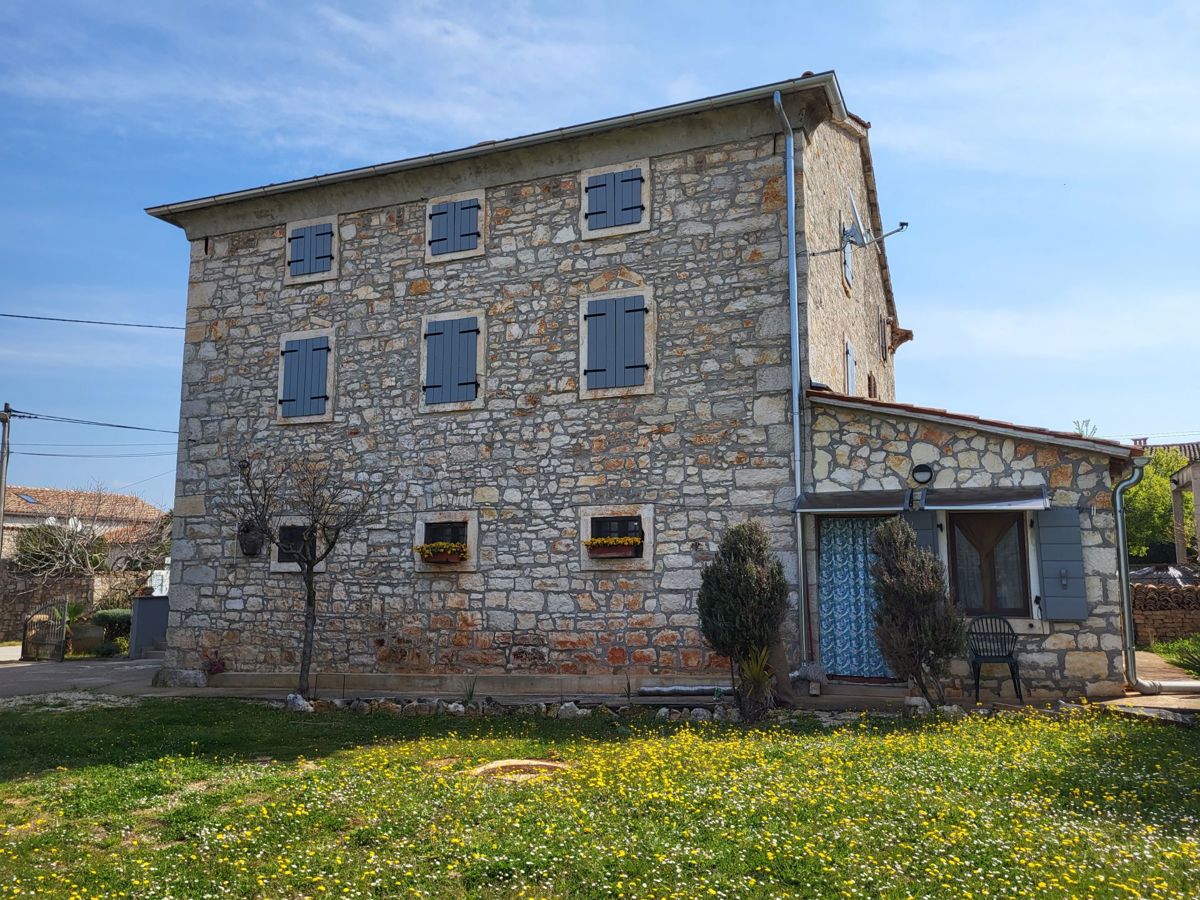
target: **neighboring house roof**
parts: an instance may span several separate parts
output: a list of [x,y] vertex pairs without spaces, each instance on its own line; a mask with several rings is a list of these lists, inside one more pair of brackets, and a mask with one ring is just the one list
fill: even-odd
[[107,521],[144,522],[157,520],[165,513],[138,497],[132,495],[82,490],[70,490],[10,485],[5,492],[5,518],[17,516],[43,518],[84,513],[90,517]]
[[1137,569],[1130,573],[1130,581],[1135,584],[1150,584],[1174,587],[1181,587],[1191,585],[1200,585],[1200,567],[1193,565],[1181,565],[1156,564]]
[[225,204],[337,183],[357,180],[544,144],[668,119],[771,97],[777,91],[784,93],[817,89],[824,91],[835,120],[842,121],[847,118],[845,104],[835,74],[830,71],[817,74],[807,73],[802,77],[686,102],[498,141],[483,141],[469,147],[311,177],[147,208],[146,213],[174,224],[174,214]]
[[925,407],[843,395],[827,391],[810,389],[805,393],[815,404],[896,414],[900,416],[1001,434],[1032,441],[1082,449],[1117,458],[1125,459],[1141,454],[1141,449],[1105,439],[1085,437],[1077,433],[1058,431],[982,418],[968,414],[950,412],[939,408]]
[[1174,443],[1150,444],[1146,438],[1138,438],[1133,440],[1133,444],[1147,453],[1151,453],[1157,449],[1174,450],[1185,456],[1189,464],[1200,462],[1200,441]]

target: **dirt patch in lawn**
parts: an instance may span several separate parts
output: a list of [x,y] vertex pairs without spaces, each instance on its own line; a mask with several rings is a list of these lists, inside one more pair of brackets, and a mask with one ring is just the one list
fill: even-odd
[[64,691],[54,693],[22,695],[4,698],[0,698],[0,709],[12,709],[28,707],[36,707],[45,712],[71,712],[94,708],[116,708],[136,706],[140,701],[139,697],[122,696],[84,691]]
[[476,777],[513,783],[522,783],[537,779],[557,776],[571,767],[567,764],[548,760],[530,759],[504,759],[485,764],[469,770],[465,773]]

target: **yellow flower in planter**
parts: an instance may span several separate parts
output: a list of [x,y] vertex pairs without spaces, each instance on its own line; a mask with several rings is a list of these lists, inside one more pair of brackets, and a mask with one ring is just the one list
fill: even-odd
[[466,543],[460,542],[450,542],[441,541],[417,545],[414,549],[422,558],[425,562],[442,561],[459,561],[466,560],[468,553],[468,547]]
[[642,544],[642,539],[635,537],[601,537],[588,539],[583,541],[584,546],[589,548],[600,547],[634,547]]

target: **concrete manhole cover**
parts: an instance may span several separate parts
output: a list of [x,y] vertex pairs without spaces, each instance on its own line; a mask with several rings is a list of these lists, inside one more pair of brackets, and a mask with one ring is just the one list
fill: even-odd
[[515,783],[527,782],[535,779],[555,776],[571,767],[566,764],[547,760],[529,759],[504,759],[485,764],[468,771],[467,774],[478,777]]

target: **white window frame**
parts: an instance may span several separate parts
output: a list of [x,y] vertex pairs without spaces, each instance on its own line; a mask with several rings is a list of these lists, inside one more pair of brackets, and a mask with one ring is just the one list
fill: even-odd
[[[339,277],[340,257],[339,215],[335,214],[316,218],[290,222],[285,225],[283,248],[283,264],[284,278],[282,283],[286,286],[299,285],[334,280]],[[290,243],[289,238],[293,229],[322,224],[332,225],[332,239],[331,250],[333,257],[330,271],[312,273],[296,276],[291,275],[289,262],[290,254]]]
[[[477,508],[470,510],[430,510],[417,512],[414,530],[414,537],[411,552],[413,556],[415,571],[419,573],[435,574],[474,572],[479,570],[479,516]],[[426,563],[414,548],[427,542],[425,538],[425,528],[428,523],[465,522],[467,526],[467,559],[456,563]]]
[[[332,422],[334,415],[336,390],[337,350],[336,333],[334,328],[320,328],[302,331],[283,333],[279,340],[279,355],[277,385],[274,397],[275,409],[275,423],[281,425],[297,425]],[[284,359],[283,352],[288,341],[308,339],[322,336],[327,337],[329,342],[329,351],[326,370],[326,389],[327,399],[324,413],[318,415],[285,417],[282,413],[282,405],[279,401],[283,397],[284,379]]]
[[[425,208],[424,249],[424,256],[426,264],[435,264],[477,257],[484,256],[489,232],[485,189],[481,188],[433,198],[427,201]],[[471,250],[455,251],[436,255],[431,252],[430,244],[431,236],[431,223],[430,216],[434,205],[449,202],[458,202],[474,199],[479,203],[478,223],[480,232],[476,248]]]
[[[615,398],[654,394],[657,366],[657,316],[653,288],[646,285],[622,290],[581,295],[578,307],[578,395],[580,400]],[[621,387],[588,389],[586,376],[588,343],[587,338],[588,321],[585,317],[589,301],[633,295],[642,295],[647,311],[644,317],[644,358],[647,366],[643,384]]]
[[[422,316],[420,324],[418,403],[417,410],[419,414],[429,414],[459,412],[486,408],[487,326],[485,312],[481,307],[472,309],[433,313]],[[427,368],[427,348],[428,342],[425,337],[429,324],[442,321],[448,321],[472,317],[476,317],[479,328],[476,347],[476,365],[478,386],[475,400],[432,404],[426,404],[424,387],[426,382]]]
[[[579,523],[578,558],[580,571],[654,571],[655,537],[654,504],[649,503],[584,506],[579,508]],[[596,518],[640,516],[643,534],[642,556],[626,558],[591,558],[583,542],[591,537],[591,519]]]
[[[579,193],[580,199],[579,222],[580,233],[583,240],[595,240],[648,231],[651,226],[651,170],[649,157],[620,163],[582,170],[579,175]],[[594,176],[624,171],[639,167],[644,175],[641,187],[641,203],[643,207],[643,213],[640,222],[597,229],[589,229],[587,215],[587,184],[589,179]]]

